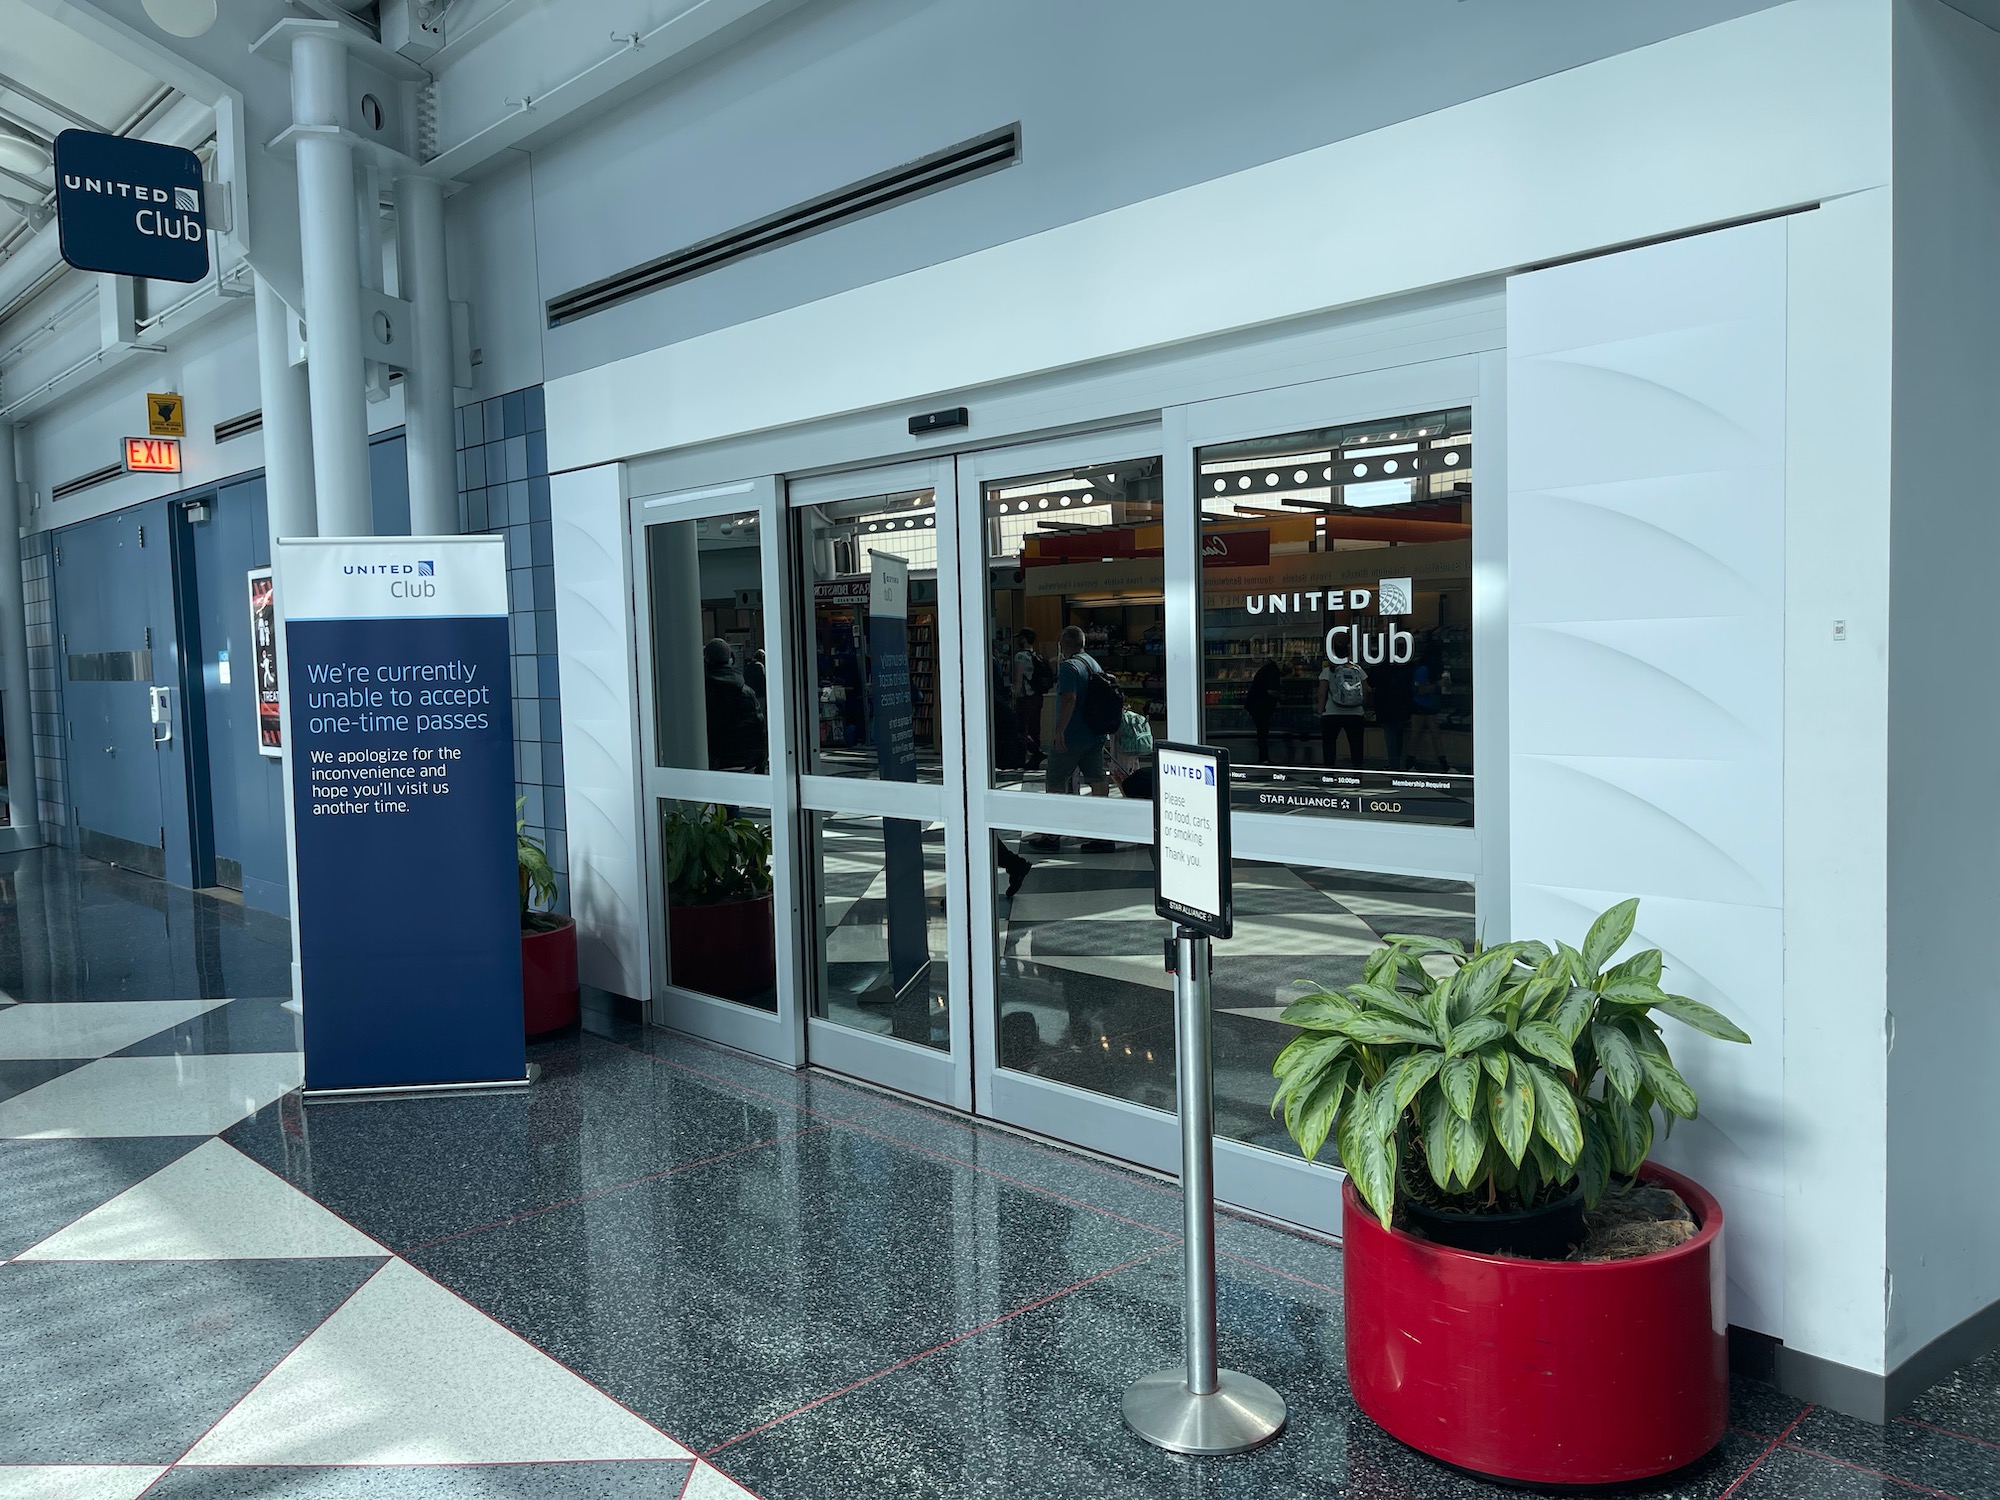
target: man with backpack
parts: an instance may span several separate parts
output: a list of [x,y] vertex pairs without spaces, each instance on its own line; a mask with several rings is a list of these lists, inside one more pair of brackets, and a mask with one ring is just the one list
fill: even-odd
[[[1122,689],[1085,650],[1085,637],[1080,627],[1068,626],[1059,637],[1060,664],[1056,676],[1057,707],[1055,724],[1045,767],[1045,789],[1052,794],[1070,794],[1073,781],[1090,786],[1092,796],[1108,796],[1110,784],[1105,755],[1106,741],[1123,724],[1124,708]],[[1043,835],[1033,842],[1044,849],[1056,841]],[[1104,841],[1088,841],[1084,849],[1113,847]]]
[[1317,695],[1324,765],[1331,770],[1337,763],[1337,748],[1342,735],[1347,736],[1352,765],[1359,769],[1365,762],[1365,694],[1369,679],[1360,667],[1351,662],[1335,663],[1329,659],[1319,676]]
[[1041,769],[1046,759],[1041,739],[1045,695],[1055,686],[1056,673],[1036,645],[1036,633],[1032,628],[1022,627],[1016,635],[1017,648],[1013,661],[1011,684],[1016,718],[1025,755],[1025,768],[1030,771]]

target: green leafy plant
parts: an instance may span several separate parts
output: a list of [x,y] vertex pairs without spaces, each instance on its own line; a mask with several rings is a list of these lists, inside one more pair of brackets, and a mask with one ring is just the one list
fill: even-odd
[[1673,1063],[1655,1013],[1673,1017],[1714,1038],[1748,1043],[1748,1035],[1711,1007],[1661,989],[1662,955],[1654,948],[1610,965],[1634,927],[1637,899],[1613,905],[1593,922],[1581,948],[1516,941],[1485,949],[1429,936],[1391,935],[1366,961],[1362,981],[1343,990],[1315,986],[1281,1016],[1301,1029],[1273,1063],[1279,1086],[1273,1107],[1307,1159],[1315,1158],[1330,1134],[1357,1189],[1384,1224],[1390,1223],[1399,1194],[1418,1192],[1456,1208],[1518,1209],[1568,1192],[1578,1181],[1593,1206],[1614,1176],[1631,1177],[1651,1152],[1655,1104],[1672,1117],[1693,1119],[1699,1101]]
[[722,805],[677,805],[663,823],[664,866],[670,901],[677,906],[700,906],[755,898],[771,891],[770,859],[772,843],[770,830],[747,817],[733,816]]
[[517,799],[517,852],[522,925],[525,929],[534,925],[534,904],[540,903],[545,905],[554,901],[557,891],[554,873],[543,845],[527,834],[525,819],[522,815],[526,797]]

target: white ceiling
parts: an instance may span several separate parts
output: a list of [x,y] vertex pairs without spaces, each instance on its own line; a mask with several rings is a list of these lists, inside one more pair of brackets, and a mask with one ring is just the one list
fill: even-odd
[[[163,88],[160,81],[21,0],[0,0],[0,109],[0,134],[37,143],[44,152],[57,133],[74,126],[115,132],[128,128]],[[31,155],[0,141],[0,165],[31,179],[46,193],[54,182],[47,168],[23,171],[32,165]],[[16,176],[0,175],[0,194],[18,202],[33,202],[41,196]]]

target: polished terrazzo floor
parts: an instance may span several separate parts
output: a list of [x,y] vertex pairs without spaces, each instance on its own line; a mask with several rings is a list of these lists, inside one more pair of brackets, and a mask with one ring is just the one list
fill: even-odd
[[[363,1500],[941,1497],[1333,1496],[1425,1500],[1511,1494],[1436,1466],[1376,1432],[1354,1408],[1340,1375],[1339,1251],[1333,1245],[1226,1215],[1220,1224],[1222,1357],[1284,1391],[1295,1415],[1279,1442],[1243,1459],[1182,1462],[1140,1445],[1120,1425],[1117,1397],[1128,1379],[1174,1360],[1178,1335],[1178,1202],[1170,1186],[816,1074],[796,1074],[636,1026],[537,1045],[542,1078],[530,1092],[302,1106],[282,923],[117,872],[45,854],[0,857],[0,1371],[0,1500]],[[1887,1429],[1860,1424],[1740,1381],[1730,1434],[1711,1458],[1640,1493],[1700,1500],[1811,1500],[1865,1496],[2000,1497],[2000,1358],[1943,1383]]]

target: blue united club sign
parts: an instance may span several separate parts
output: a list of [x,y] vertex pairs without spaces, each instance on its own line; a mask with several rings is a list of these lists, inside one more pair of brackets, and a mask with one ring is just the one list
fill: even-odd
[[209,272],[209,258],[201,167],[194,152],[157,143],[70,129],[57,136],[54,147],[57,216],[62,257],[69,265],[83,270],[186,283],[201,281]]

